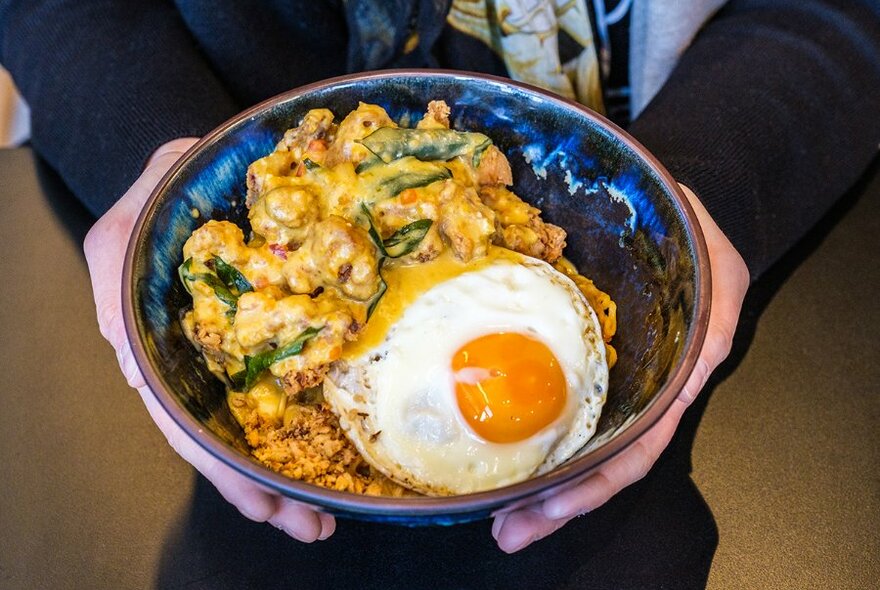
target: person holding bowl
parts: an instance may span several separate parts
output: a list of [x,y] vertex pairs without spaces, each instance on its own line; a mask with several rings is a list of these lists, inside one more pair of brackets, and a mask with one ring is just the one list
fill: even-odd
[[444,67],[504,75],[544,87],[610,115],[653,152],[681,184],[698,217],[708,245],[713,285],[709,330],[696,368],[670,409],[649,432],[578,485],[540,503],[496,516],[491,530],[503,551],[514,552],[558,529],[575,516],[596,509],[622,489],[644,476],[669,442],[683,414],[730,349],[747,286],[802,236],[869,165],[880,141],[880,6],[867,0],[695,0],[677,3],[643,0],[613,2],[368,0],[319,3],[288,0],[267,3],[262,11],[235,2],[201,2],[36,0],[27,3],[4,0],[0,1],[0,60],[11,72],[32,110],[34,146],[99,219],[84,241],[101,331],[113,346],[129,385],[138,389],[154,420],[177,452],[203,474],[246,518],[269,522],[305,543],[329,537],[336,527],[333,517],[268,491],[219,462],[184,434],[157,402],[132,358],[120,313],[120,282],[124,253],[137,215],[164,173],[202,135],[243,108],[289,88],[348,72],[397,67]]

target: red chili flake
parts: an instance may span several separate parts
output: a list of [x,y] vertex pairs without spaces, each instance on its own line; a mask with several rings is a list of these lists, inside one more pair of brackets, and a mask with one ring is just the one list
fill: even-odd
[[269,248],[272,253],[283,260],[287,260],[287,250],[285,246],[281,244],[269,244]]

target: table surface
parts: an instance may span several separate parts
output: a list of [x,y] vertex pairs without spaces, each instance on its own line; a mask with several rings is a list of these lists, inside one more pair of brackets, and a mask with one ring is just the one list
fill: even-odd
[[671,446],[648,476],[600,509],[518,554],[507,556],[493,546],[488,521],[446,528],[412,529],[342,520],[331,540],[306,546],[269,527],[247,521],[221,499],[210,485],[172,451],[116,368],[115,355],[99,334],[81,242],[92,221],[53,173],[26,148],[0,151],[0,322],[5,336],[0,345],[0,465],[4,482],[0,507],[0,588],[244,588],[248,587],[505,588],[667,587],[672,588],[869,588],[880,578],[880,465],[878,461],[880,280],[876,240],[880,232],[880,165],[868,175],[795,250],[756,284],[748,297],[733,353],[686,416]]

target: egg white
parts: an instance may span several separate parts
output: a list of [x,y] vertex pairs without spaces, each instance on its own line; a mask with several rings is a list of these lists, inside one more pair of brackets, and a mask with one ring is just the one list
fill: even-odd
[[[389,329],[383,342],[359,357],[337,362],[325,382],[325,397],[340,419],[340,424],[365,459],[390,478],[417,491],[437,495],[460,494],[492,489],[524,480],[536,473],[550,470],[580,449],[594,432],[607,387],[608,371],[599,323],[591,308],[573,282],[544,262],[523,256],[514,262],[503,260],[444,281],[419,296]],[[457,405],[451,361],[458,348],[482,335],[504,332],[518,332],[542,340],[556,356],[567,383],[566,405],[560,416],[551,424],[526,440],[510,443],[492,443],[481,438],[468,426]]]

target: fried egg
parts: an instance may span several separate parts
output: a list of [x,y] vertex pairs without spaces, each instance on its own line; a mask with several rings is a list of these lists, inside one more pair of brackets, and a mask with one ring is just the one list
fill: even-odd
[[[361,339],[344,352],[344,358],[333,365],[324,387],[325,398],[339,417],[341,426],[365,459],[393,480],[419,492],[435,495],[465,494],[509,485],[550,470],[570,457],[593,435],[609,382],[605,350],[597,317],[573,282],[544,262],[498,248],[469,267],[442,258],[409,271],[406,266],[386,274],[387,292]],[[402,275],[418,271],[420,282]]]

